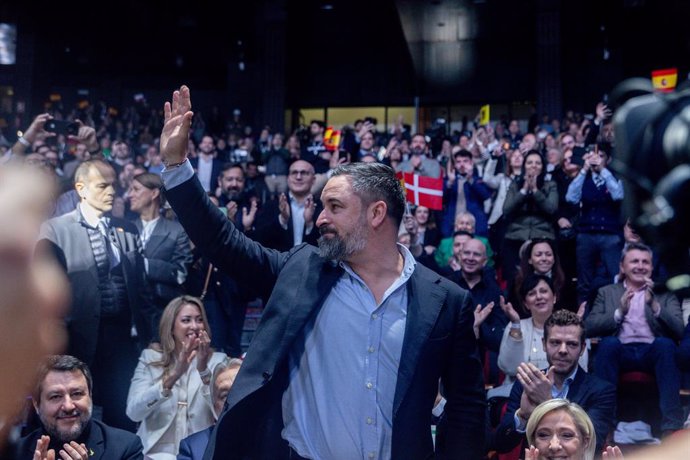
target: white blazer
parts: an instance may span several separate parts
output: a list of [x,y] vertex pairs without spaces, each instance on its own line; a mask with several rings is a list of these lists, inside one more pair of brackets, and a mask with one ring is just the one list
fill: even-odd
[[[204,385],[196,368],[196,357],[190,364],[187,373],[176,382],[169,397],[163,396],[162,380],[163,368],[152,364],[161,360],[162,352],[147,348],[142,352],[129,389],[126,412],[129,418],[136,422],[140,422],[137,434],[141,439],[144,447],[143,452],[146,458],[159,459],[175,459],[182,439],[188,435],[205,429],[215,423],[209,385]],[[214,352],[207,367],[211,369],[226,358],[225,353]]]

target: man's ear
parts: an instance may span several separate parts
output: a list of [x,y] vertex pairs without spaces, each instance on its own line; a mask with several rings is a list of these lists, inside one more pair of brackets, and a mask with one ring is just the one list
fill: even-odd
[[373,227],[376,228],[383,224],[383,223],[387,217],[387,206],[385,202],[381,200],[371,203],[369,211],[370,217],[370,222]]
[[81,193],[84,189],[85,188],[85,184],[82,182],[76,182],[75,184],[75,188],[77,192],[80,197],[80,199],[83,199],[83,197]]
[[37,401],[32,396],[32,404],[37,415],[39,414],[39,405]]

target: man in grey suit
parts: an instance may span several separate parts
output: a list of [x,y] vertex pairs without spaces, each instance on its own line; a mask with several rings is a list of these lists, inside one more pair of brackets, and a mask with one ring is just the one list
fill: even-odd
[[162,194],[163,182],[159,175],[151,173],[143,173],[134,177],[128,193],[131,210],[140,216],[134,222],[141,237],[144,253],[144,263],[147,279],[152,289],[153,300],[157,308],[157,315],[152,324],[156,325],[166,305],[174,298],[184,293],[183,285],[186,280],[189,266],[192,260],[191,246],[188,237],[179,222],[169,220],[162,216],[160,211],[164,201]]
[[[173,94],[173,102],[165,104],[165,123],[161,137],[161,150],[166,166],[163,176],[169,201],[191,238],[221,269],[233,272],[240,282],[253,283],[270,296],[240,372],[228,396],[225,409],[213,433],[205,457],[220,459],[371,458],[417,459],[429,457],[483,459],[485,405],[481,364],[473,331],[473,310],[468,292],[417,263],[407,249],[395,242],[405,206],[403,190],[391,167],[380,164],[355,163],[336,168],[320,196],[325,206],[316,223],[321,235],[318,248],[304,243],[286,252],[270,250],[247,238],[209,202],[184,154],[192,118],[190,91],[185,85]],[[434,447],[430,430],[431,412],[441,383],[446,400],[445,417],[439,428],[444,434]]]
[[651,248],[641,243],[628,243],[623,251],[620,266],[621,282],[600,288],[592,309],[586,320],[586,328],[590,337],[603,337],[596,350],[595,375],[616,385],[620,371],[642,370],[654,373],[659,391],[659,401],[662,417],[661,430],[666,433],[683,427],[683,411],[680,400],[680,372],[675,362],[676,343],[683,335],[683,323],[680,305],[676,296],[671,293],[656,295],[653,290],[654,283],[651,278],[653,269]]
[[116,175],[111,165],[102,160],[88,160],[78,167],[75,173],[75,186],[81,202],[74,211],[49,220],[43,224],[39,244],[46,245],[52,250],[68,277],[71,289],[71,305],[65,320],[68,332],[68,352],[87,363],[94,376],[94,404],[102,408],[104,423],[121,428],[134,430],[134,425],[127,417],[124,410],[131,377],[134,371],[141,348],[146,347],[152,336],[154,313],[144,278],[144,266],[139,235],[135,226],[131,222],[107,216],[114,200]]

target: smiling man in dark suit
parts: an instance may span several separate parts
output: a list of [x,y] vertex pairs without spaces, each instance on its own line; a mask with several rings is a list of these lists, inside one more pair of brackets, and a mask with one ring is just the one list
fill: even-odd
[[143,460],[142,443],[138,436],[127,431],[111,427],[92,418],[92,379],[88,367],[75,357],[67,355],[49,356],[39,370],[37,384],[33,397],[33,405],[42,426],[18,441],[13,457],[17,460],[36,459],[54,459],[133,460]]
[[404,194],[393,170],[385,165],[357,163],[340,167],[333,172],[320,197],[325,207],[316,224],[321,234],[318,248],[305,243],[281,254],[248,239],[210,204],[184,154],[192,118],[190,90],[184,85],[165,106],[165,124],[161,137],[161,150],[167,167],[163,174],[169,201],[192,240],[224,270],[232,271],[240,282],[253,283],[270,296],[240,372],[228,396],[226,407],[210,440],[205,458],[279,459],[306,458],[419,459],[435,455],[429,423],[440,380],[447,400],[444,443],[435,447],[440,458],[481,459],[484,454],[483,434],[485,410],[482,371],[473,330],[473,315],[468,292],[416,263],[407,249],[395,242],[405,206]]

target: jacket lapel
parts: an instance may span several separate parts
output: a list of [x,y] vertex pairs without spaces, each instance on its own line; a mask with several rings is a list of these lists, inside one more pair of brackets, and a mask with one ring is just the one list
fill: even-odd
[[104,455],[105,444],[103,437],[102,428],[96,422],[92,420],[91,423],[90,431],[87,448],[88,452],[89,460],[100,460]]
[[144,249],[144,251],[147,255],[150,254],[154,254],[158,247],[164,242],[167,233],[165,228],[165,222],[163,222],[164,217],[161,216],[155,224],[155,225],[148,240],[147,245]]
[[[393,416],[394,418],[413,378],[422,348],[430,335],[442,308],[446,297],[446,291],[437,284],[439,279],[437,274],[434,278],[417,268],[408,282],[408,298],[407,317],[403,345],[401,355],[393,407]],[[423,300],[423,306],[419,301]]]

